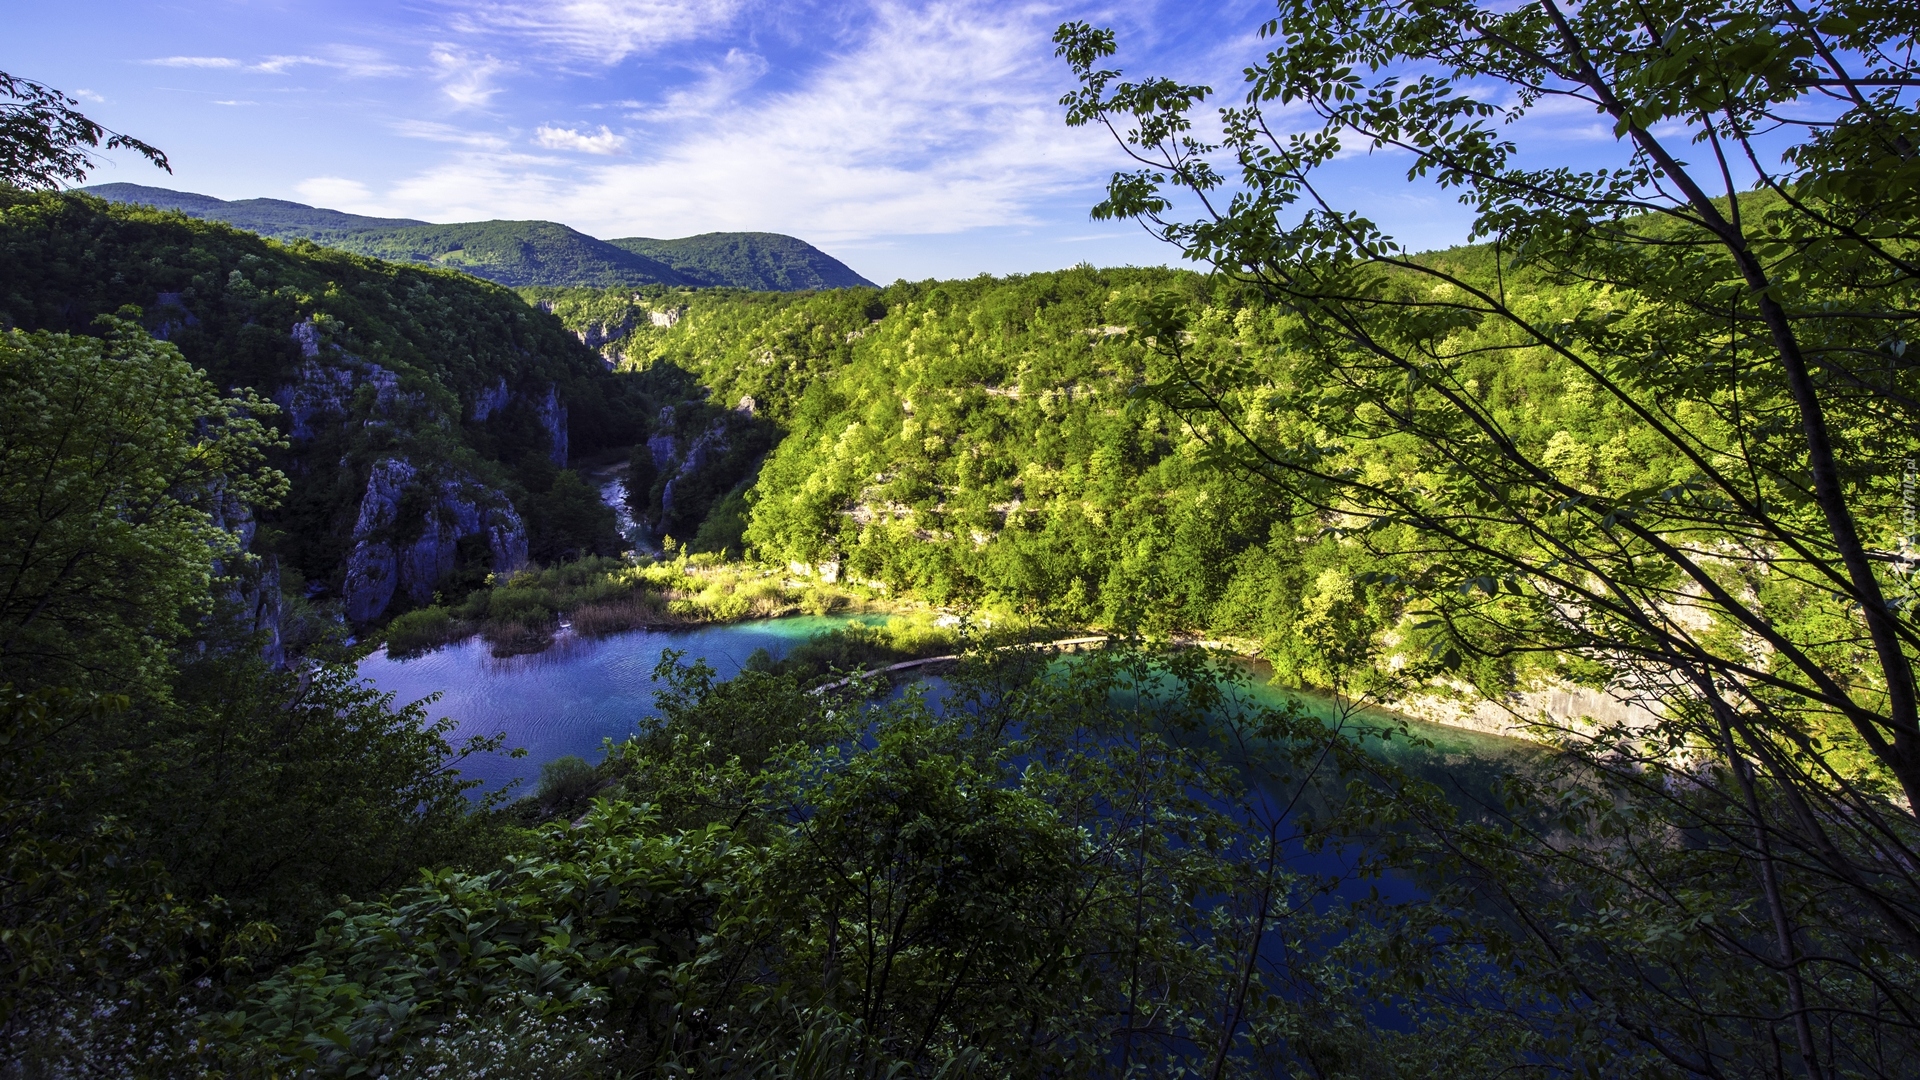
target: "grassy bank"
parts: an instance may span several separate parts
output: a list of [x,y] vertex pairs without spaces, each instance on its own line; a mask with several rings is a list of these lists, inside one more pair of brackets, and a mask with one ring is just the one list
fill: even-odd
[[897,607],[861,588],[795,578],[780,570],[721,559],[719,555],[697,554],[668,560],[633,562],[615,558],[593,557],[549,568],[530,568],[471,592],[457,603],[429,606],[400,615],[387,628],[385,638],[390,655],[408,656],[480,633],[498,656],[546,649],[565,618],[577,634],[597,636],[637,629],[671,628],[801,614],[819,615],[893,611]]

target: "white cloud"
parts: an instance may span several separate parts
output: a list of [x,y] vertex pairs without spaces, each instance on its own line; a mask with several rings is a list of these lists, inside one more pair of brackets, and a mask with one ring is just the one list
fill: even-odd
[[330,45],[322,48],[323,55],[298,54],[269,56],[249,66],[248,71],[272,74],[280,74],[297,67],[317,67],[335,70],[352,77],[369,77],[402,74],[409,70],[405,66],[391,62],[377,50],[355,46]]
[[181,68],[214,68],[218,69],[237,68],[243,66],[239,60],[223,57],[174,56],[147,60],[148,64],[159,66]]
[[511,145],[508,139],[493,133],[464,130],[445,123],[417,120],[402,120],[389,125],[396,133],[408,138],[465,146],[477,149],[500,151],[505,150]]
[[443,94],[456,105],[465,108],[485,107],[500,88],[492,84],[495,76],[509,69],[511,65],[489,55],[478,58],[448,49],[435,49],[430,57],[437,71]]
[[[862,40],[818,65],[798,87],[726,109],[694,108],[693,115],[662,110],[642,160],[554,170],[487,154],[469,154],[403,181],[389,192],[388,201],[426,217],[507,216],[556,218],[599,236],[676,236],[712,230],[771,229],[828,241],[906,234],[950,233],[986,226],[1032,223],[1038,201],[1101,179],[1116,161],[1105,133],[1064,128],[1057,100],[1069,77],[1047,41],[1056,20],[1052,11],[950,3],[919,6],[884,1],[874,12]],[[751,73],[745,53],[735,66]]]
[[728,24],[742,6],[742,0],[561,0],[557,2],[482,2],[462,4],[452,20],[456,28],[475,34],[501,34],[539,45],[567,56],[610,64],[669,45],[702,37]]
[[340,177],[323,176],[306,179],[295,185],[296,192],[311,204],[327,208],[379,214],[380,210],[367,186],[359,181]]
[[213,100],[212,104],[223,106],[247,106],[260,104],[258,102],[249,100]]
[[105,97],[89,89],[78,88],[71,91],[73,97],[79,100],[95,103],[106,103]]
[[353,46],[327,46],[320,51],[326,55],[294,54],[270,55],[250,63],[227,57],[179,56],[152,59],[144,62],[152,65],[179,68],[234,69],[261,74],[281,74],[298,67],[318,67],[336,70],[355,77],[398,74],[406,71],[406,67],[391,62],[376,50]]
[[673,91],[658,105],[635,101],[618,103],[618,107],[627,109],[629,118],[646,121],[684,121],[708,115],[728,106],[770,70],[767,60],[759,54],[732,48],[716,62],[698,66],[699,78],[690,86]]
[[613,132],[605,125],[601,125],[597,133],[588,133],[565,128],[542,125],[535,131],[535,141],[541,146],[550,149],[578,152],[604,156],[618,154],[625,148],[626,140]]

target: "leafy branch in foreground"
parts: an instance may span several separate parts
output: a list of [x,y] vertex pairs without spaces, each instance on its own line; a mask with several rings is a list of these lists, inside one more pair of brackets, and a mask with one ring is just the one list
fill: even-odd
[[130,149],[169,174],[172,170],[164,153],[141,140],[110,130],[74,109],[78,102],[56,89],[0,71],[0,183],[24,189],[53,189],[62,181],[83,182],[96,163],[88,149]]
[[[1115,177],[1096,216],[1130,217],[1268,300],[1258,317],[1212,322],[1144,297],[1131,320],[1162,358],[1155,392],[1212,437],[1216,460],[1287,496],[1380,566],[1402,606],[1395,635],[1496,700],[1517,689],[1589,685],[1642,707],[1633,723],[1541,725],[1586,764],[1523,800],[1564,810],[1564,829],[1474,836],[1438,827],[1427,835],[1485,881],[1519,927],[1513,961],[1565,972],[1568,1007],[1595,1008],[1622,1034],[1689,1075],[1771,1074],[1783,1042],[1808,1075],[1897,1075],[1920,1043],[1920,725],[1910,503],[1920,384],[1908,346],[1920,317],[1920,170],[1912,6],[1878,2],[1426,3],[1284,2],[1262,31],[1277,47],[1248,73],[1245,103],[1220,110],[1220,141],[1197,139],[1190,114],[1212,91],[1162,80],[1121,82],[1112,33],[1070,23],[1055,38],[1082,85],[1065,99],[1070,124],[1104,124],[1140,167]],[[1344,148],[1405,153],[1410,175],[1461,193],[1483,248],[1414,255],[1340,198],[1321,172]],[[1530,140],[1547,117],[1586,112],[1612,127],[1618,159],[1588,170],[1535,164]],[[1547,434],[1530,428],[1508,386],[1529,378],[1588,404],[1585,421]],[[1195,217],[1176,214],[1176,191],[1197,200]]]

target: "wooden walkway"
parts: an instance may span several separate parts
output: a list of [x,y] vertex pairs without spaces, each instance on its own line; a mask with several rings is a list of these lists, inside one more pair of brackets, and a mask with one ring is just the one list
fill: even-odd
[[[957,661],[962,658],[960,654],[950,654],[941,656],[905,661],[834,681],[811,689],[808,693],[817,695],[849,685],[858,680],[891,674],[924,666]],[[992,651],[1003,651],[1019,649],[1051,649],[1103,643],[1108,640],[1107,635],[1094,635],[1036,643],[1001,646]]]

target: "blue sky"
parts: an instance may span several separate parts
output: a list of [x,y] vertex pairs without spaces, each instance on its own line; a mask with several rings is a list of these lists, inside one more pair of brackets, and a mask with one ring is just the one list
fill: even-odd
[[[1048,41],[1055,25],[1072,17],[1117,27],[1127,72],[1206,81],[1237,99],[1240,70],[1262,52],[1254,31],[1269,7],[1254,0],[1106,3],[761,2],[757,0],[571,0],[557,3],[433,0],[374,3],[241,2],[123,3],[1,0],[0,69],[66,89],[98,120],[163,147],[175,164],[170,178],[127,156],[112,159],[91,182],[132,181],[234,198],[273,196],[363,213],[448,221],[511,218],[553,219],[603,238],[745,229],[792,233],[819,245],[876,281],[1178,261],[1133,225],[1088,220],[1109,172],[1125,163],[1103,133],[1065,128],[1057,101],[1071,81]],[[1449,196],[1403,182],[1404,161],[1361,157],[1342,164],[1340,191],[1418,248],[1462,239],[1467,218]]]

